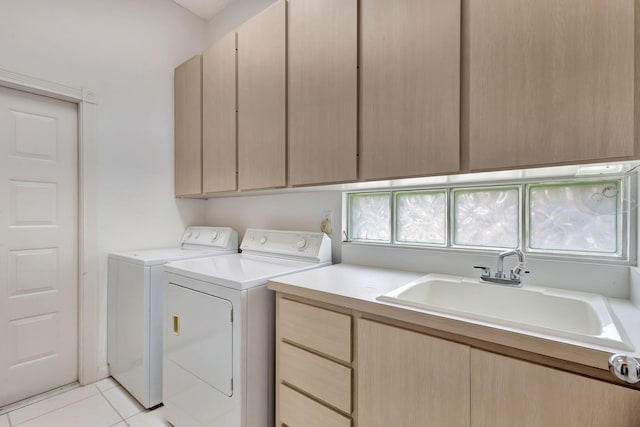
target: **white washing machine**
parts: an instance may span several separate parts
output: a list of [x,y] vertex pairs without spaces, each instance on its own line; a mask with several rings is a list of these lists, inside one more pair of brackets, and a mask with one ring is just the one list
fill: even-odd
[[176,262],[165,265],[166,279],[166,294],[164,356],[163,361],[165,418],[176,427],[257,427],[274,426],[274,293],[266,288],[267,280],[278,276],[331,264],[331,241],[324,233],[318,233],[248,229],[241,244],[242,253],[238,254]]
[[108,362],[111,375],[139,401],[146,408],[154,407],[162,402],[162,321],[164,298],[163,264],[172,261],[238,253],[238,239],[236,231],[230,228],[214,227],[188,227],[183,236],[180,247],[120,252],[110,254],[108,264]]

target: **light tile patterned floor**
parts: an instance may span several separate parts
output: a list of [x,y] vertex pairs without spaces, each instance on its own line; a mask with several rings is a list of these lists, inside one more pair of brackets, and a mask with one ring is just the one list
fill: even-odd
[[127,426],[138,427],[170,427],[171,425],[163,418],[163,407],[150,411],[146,410],[116,382],[110,377],[88,386],[77,388],[10,412],[4,415],[0,415],[0,427],[123,427]]

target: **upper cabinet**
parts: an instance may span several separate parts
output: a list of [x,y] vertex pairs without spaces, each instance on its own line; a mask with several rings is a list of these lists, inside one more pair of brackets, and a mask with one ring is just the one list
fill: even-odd
[[361,178],[365,180],[426,175],[459,171],[460,145],[459,141],[460,109],[460,0],[361,0],[361,50],[360,87],[361,149],[360,156]]
[[195,57],[175,70],[176,195],[189,197],[228,192],[389,179],[639,158],[636,140],[636,81],[636,15],[635,0],[298,0],[280,0]]
[[288,27],[288,103],[289,156],[290,185],[301,185],[353,181],[357,179],[357,41],[358,0],[289,0]]
[[202,132],[201,75],[202,56],[198,55],[176,68],[174,78],[175,159],[175,196],[190,196],[199,195],[202,191],[202,160],[201,156]]
[[634,0],[474,0],[469,3],[465,14],[469,88],[469,113],[468,134],[470,170],[478,170],[626,157],[634,155]]
[[237,62],[238,88],[238,182],[240,190],[246,190],[282,187],[286,186],[286,2],[281,0],[243,25],[237,32],[238,44]]
[[227,35],[209,47],[203,54],[203,106],[202,127],[203,137],[202,141],[203,169],[203,193],[210,193],[236,190],[237,186],[236,143],[236,32]]

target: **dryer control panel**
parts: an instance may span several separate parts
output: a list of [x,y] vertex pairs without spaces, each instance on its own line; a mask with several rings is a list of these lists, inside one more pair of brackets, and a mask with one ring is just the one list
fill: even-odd
[[302,258],[307,261],[315,260],[317,262],[322,263],[331,261],[331,240],[325,233],[251,229],[247,229],[244,236],[240,249],[245,252],[249,253],[254,252],[266,255],[280,256],[294,258]]

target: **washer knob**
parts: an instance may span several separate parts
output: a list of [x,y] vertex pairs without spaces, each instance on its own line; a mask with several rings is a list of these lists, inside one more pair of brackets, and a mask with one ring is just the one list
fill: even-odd
[[186,238],[190,238],[191,237],[193,233],[191,232],[187,232],[186,237]]
[[299,249],[304,249],[308,244],[307,240],[304,238],[302,238],[296,242],[298,243],[296,244]]
[[198,231],[195,236],[195,239],[198,239],[200,237],[200,233]]
[[219,233],[214,231],[214,232],[211,233],[211,242],[213,242],[219,237]]
[[262,236],[259,241],[261,245],[262,244],[265,244],[267,240],[266,236]]

